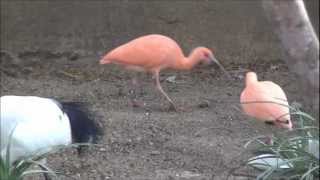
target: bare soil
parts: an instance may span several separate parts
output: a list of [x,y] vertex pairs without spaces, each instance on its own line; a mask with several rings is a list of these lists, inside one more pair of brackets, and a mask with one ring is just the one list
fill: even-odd
[[[216,66],[200,66],[188,72],[164,71],[161,76],[163,87],[173,99],[177,105],[186,109],[185,111],[177,112],[168,111],[169,104],[155,88],[151,77],[147,75],[141,75],[143,91],[140,98],[147,104],[145,108],[134,108],[130,105],[128,95],[130,78],[132,74],[115,65],[102,66],[98,64],[98,60],[91,57],[85,57],[72,60],[62,57],[52,57],[46,56],[45,61],[42,53],[20,56],[29,62],[21,67],[3,63],[2,80],[2,94],[31,95],[56,98],[65,101],[85,101],[92,114],[105,133],[99,138],[98,146],[89,148],[85,153],[79,156],[75,150],[71,148],[51,155],[47,161],[49,166],[63,174],[62,179],[132,179],[136,180],[153,179],[157,180],[174,179],[225,179],[231,169],[240,165],[248,156],[243,146],[250,138],[262,134],[266,135],[277,129],[255,121],[243,115],[239,109],[239,95],[244,85],[243,77],[247,69],[255,68],[261,79],[273,80],[282,86],[290,94],[295,94],[296,88],[291,86],[291,78],[284,64],[278,62],[261,64],[229,64],[226,68],[235,79],[230,82]],[[175,82],[170,82],[165,79],[172,76],[176,77]]]

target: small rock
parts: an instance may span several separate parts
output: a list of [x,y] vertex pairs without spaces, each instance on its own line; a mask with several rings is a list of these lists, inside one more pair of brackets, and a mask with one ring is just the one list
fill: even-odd
[[178,174],[176,174],[176,176],[189,179],[192,178],[199,177],[203,176],[201,174],[195,173],[188,171],[184,171]]
[[172,83],[176,83],[176,76],[170,76],[165,80],[168,82]]
[[153,155],[160,155],[160,152],[158,151],[151,151],[150,154]]
[[279,69],[279,66],[277,65],[271,65],[270,68],[271,70],[275,70]]
[[71,53],[68,57],[69,60],[72,61],[76,61],[79,57],[80,56],[76,53]]
[[205,100],[205,101],[200,102],[198,106],[200,108],[208,108],[210,105],[209,101]]
[[242,75],[238,75],[237,78],[239,80],[243,80],[244,78],[244,76]]
[[99,151],[104,152],[106,151],[106,148],[100,148]]
[[74,167],[79,168],[81,167],[81,164],[79,163],[74,163]]
[[138,141],[138,142],[142,140],[142,138],[143,137],[140,136],[136,137],[136,141]]

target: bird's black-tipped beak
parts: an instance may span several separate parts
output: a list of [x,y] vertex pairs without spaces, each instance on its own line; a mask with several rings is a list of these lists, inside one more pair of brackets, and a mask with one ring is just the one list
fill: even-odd
[[216,63],[219,67],[231,81],[232,77],[231,76],[225,69],[215,57],[216,56],[211,56],[210,59],[212,62]]

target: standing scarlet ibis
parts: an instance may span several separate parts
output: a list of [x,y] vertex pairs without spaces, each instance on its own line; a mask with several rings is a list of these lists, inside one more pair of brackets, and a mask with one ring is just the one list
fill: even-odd
[[46,153],[52,150],[57,146],[62,145],[67,145],[74,143],[95,142],[98,135],[101,131],[95,123],[83,109],[82,104],[71,102],[59,102],[53,99],[31,96],[2,96],[0,99],[1,106],[0,121],[1,158],[6,161],[6,154],[10,142],[10,152],[9,161],[12,163],[22,158],[27,158],[37,153]]
[[242,92],[240,98],[241,105],[244,112],[248,115],[264,122],[276,125],[276,126],[284,128],[291,130],[292,128],[292,123],[290,117],[289,105],[285,94],[281,87],[273,82],[269,81],[258,81],[257,74],[253,72],[248,72],[246,75],[245,84],[245,88]]
[[211,50],[205,47],[198,47],[193,50],[188,57],[185,57],[181,49],[177,43],[172,39],[166,36],[157,34],[152,34],[150,35],[146,35],[135,39],[112,50],[108,53],[100,60],[100,64],[107,64],[112,63],[121,65],[130,70],[141,71],[152,73],[155,79],[157,88],[165,97],[170,103],[172,108],[177,111],[176,107],[172,100],[162,88],[159,79],[159,74],[161,70],[165,69],[188,70],[195,66],[197,64],[201,62],[208,64],[214,62],[227,74],[223,67],[218,61],[213,54]]

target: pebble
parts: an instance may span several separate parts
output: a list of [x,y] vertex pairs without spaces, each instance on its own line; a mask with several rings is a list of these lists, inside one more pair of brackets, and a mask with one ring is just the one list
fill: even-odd
[[160,151],[151,151],[151,153],[149,154],[154,155],[160,155]]
[[207,100],[200,102],[198,106],[200,108],[208,108],[210,105],[209,101],[205,101]]
[[106,148],[100,148],[99,151],[104,152],[106,151]]

